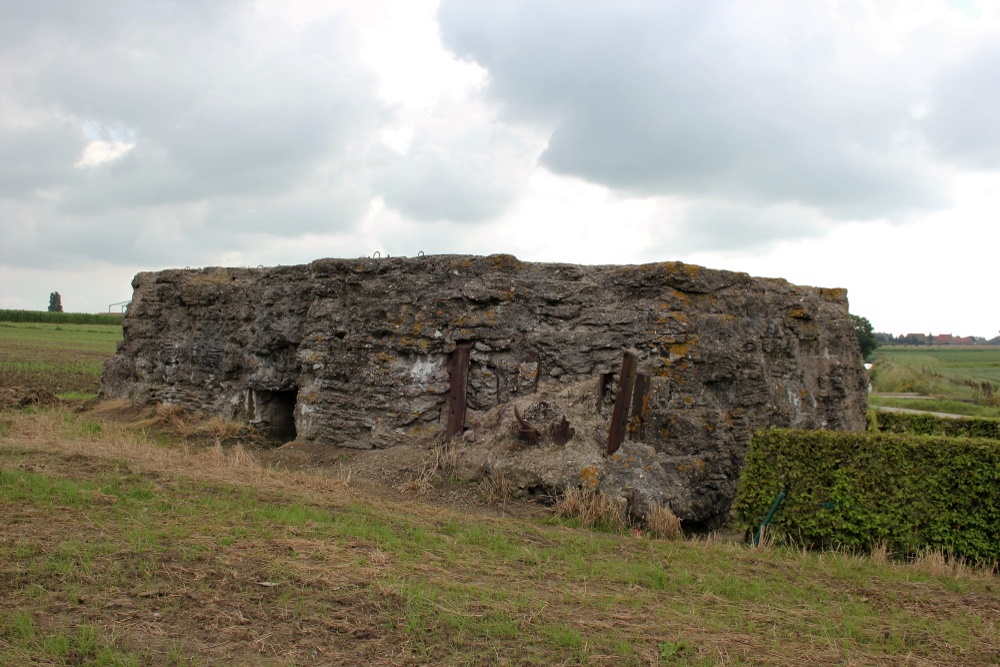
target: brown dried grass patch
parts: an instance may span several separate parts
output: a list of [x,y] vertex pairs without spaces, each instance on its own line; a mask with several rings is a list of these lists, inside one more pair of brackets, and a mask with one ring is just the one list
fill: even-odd
[[494,469],[484,476],[479,485],[482,497],[485,502],[492,504],[504,504],[513,498],[516,490],[512,481],[503,470]]
[[430,492],[433,488],[433,479],[440,472],[449,473],[457,467],[457,451],[451,448],[449,442],[434,448],[430,456],[419,474],[395,487],[401,494],[423,496]]
[[681,525],[681,521],[672,511],[670,507],[657,504],[652,507],[647,514],[646,519],[647,524],[646,529],[650,536],[663,539],[676,539],[682,536]]
[[873,562],[882,565],[889,564],[892,559],[892,552],[885,541],[875,543],[871,548],[869,556]]
[[[235,484],[260,484],[275,488],[316,491],[324,493],[349,494],[350,471],[341,468],[335,477],[318,470],[296,471],[280,471],[261,465],[251,451],[241,444],[225,445],[218,437],[208,447],[182,441],[159,446],[151,437],[152,427],[143,426],[144,421],[126,423],[101,419],[101,411],[94,411],[83,417],[96,417],[97,421],[81,422],[79,418],[66,411],[53,410],[31,414],[15,413],[7,432],[0,440],[25,448],[62,454],[124,460],[147,472],[169,475],[181,475],[194,479]],[[157,419],[168,420],[180,418],[181,413],[171,408],[160,409]],[[99,424],[99,429],[82,428],[81,424]]]
[[556,504],[553,509],[557,515],[567,518],[578,518],[584,527],[592,527],[602,525],[613,531],[620,532],[626,530],[629,525],[624,505],[616,499],[598,490],[585,490],[573,487],[567,490],[565,494]]
[[911,566],[922,573],[935,577],[948,577],[957,578],[974,576],[978,573],[982,574],[992,571],[988,566],[978,566],[956,557],[940,549],[926,549],[917,554],[911,561]]
[[[184,439],[220,439],[230,441],[236,440],[258,443],[263,441],[259,433],[248,424],[228,419],[217,415],[207,416],[189,413],[175,404],[160,403],[149,409],[138,408],[140,418],[129,423],[132,427],[146,429],[166,429]],[[130,407],[127,402],[116,402],[109,406],[100,406],[93,412],[109,415],[127,413]]]

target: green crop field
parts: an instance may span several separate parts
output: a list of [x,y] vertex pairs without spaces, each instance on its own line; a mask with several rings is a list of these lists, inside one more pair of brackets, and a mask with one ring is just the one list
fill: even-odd
[[37,388],[68,398],[86,398],[96,396],[103,361],[114,354],[117,344],[122,338],[121,324],[60,324],[0,321],[0,386]]
[[[702,536],[665,540],[629,530],[591,531],[537,504],[510,499],[487,504],[488,488],[453,481],[446,468],[431,480],[435,492],[420,499],[373,479],[352,479],[349,467],[356,453],[339,456],[336,465],[295,469],[264,463],[280,460],[281,451],[219,445],[239,428],[164,408],[141,410],[109,401],[85,408],[48,405],[0,410],[0,665],[314,665],[607,665],[996,664],[1000,656],[1000,584],[994,571],[952,561],[939,551],[901,562],[878,550],[871,554],[808,551],[791,544],[757,546]],[[0,324],[3,378],[65,394],[82,378],[96,385],[98,369],[122,334],[116,326]]]
[[1000,417],[1000,346],[896,347],[880,347],[875,353],[871,373],[873,388],[876,392],[891,393],[913,393],[933,400],[929,401],[905,397],[871,396],[872,405],[884,405],[986,417]]

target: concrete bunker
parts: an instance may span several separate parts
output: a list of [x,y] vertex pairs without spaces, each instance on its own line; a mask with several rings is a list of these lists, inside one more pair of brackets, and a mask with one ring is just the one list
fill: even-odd
[[[635,480],[610,469],[605,451],[613,375],[621,365],[622,349],[635,349],[648,382],[643,433],[619,459],[643,460],[677,515],[686,521],[702,522],[729,509],[751,432],[772,426],[859,431],[865,427],[866,377],[849,315],[846,290],[797,286],[781,280],[669,262],[629,266],[587,266],[522,262],[509,255],[475,256],[438,255],[414,258],[321,259],[307,265],[264,268],[211,268],[140,273],[133,279],[134,297],[123,324],[124,340],[102,373],[102,395],[147,403],[171,403],[202,412],[252,420],[276,437],[365,449],[407,446],[417,438],[455,441],[460,448],[495,447],[491,461],[518,466],[520,487],[554,489],[579,479],[581,467],[598,466],[600,480]],[[513,405],[541,432],[537,445],[499,451],[517,440]],[[566,412],[575,436],[558,444],[548,431]],[[544,458],[551,474],[531,474]],[[464,382],[457,380],[456,364],[466,369]]]

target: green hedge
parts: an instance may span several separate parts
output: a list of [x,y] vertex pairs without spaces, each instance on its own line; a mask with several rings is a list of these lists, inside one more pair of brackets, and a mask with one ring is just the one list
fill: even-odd
[[944,549],[958,556],[995,564],[1000,562],[1000,442],[994,440],[872,433],[781,430],[756,432],[751,442],[734,507],[739,521],[753,527],[759,526],[779,491],[788,494],[769,529],[815,547],[843,546],[864,549],[884,541],[895,553],[911,553],[927,547]]
[[869,414],[869,430],[878,432],[901,433],[908,433],[916,435],[937,435],[955,437],[987,438],[1000,440],[1000,420],[995,419],[966,417],[960,419],[939,417],[929,414],[901,413],[873,410]]
[[40,311],[18,310],[12,310],[0,309],[0,321],[15,322],[68,324],[121,324],[123,319],[123,313],[96,314],[90,313],[64,313]]

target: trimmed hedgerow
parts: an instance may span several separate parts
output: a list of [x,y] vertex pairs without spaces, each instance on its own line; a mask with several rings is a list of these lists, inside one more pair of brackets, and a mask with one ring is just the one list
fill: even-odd
[[940,548],[961,557],[995,564],[1000,562],[1000,440],[872,433],[781,430],[756,432],[751,442],[734,507],[739,520],[754,527],[760,524],[778,493],[785,490],[787,497],[771,523],[771,529],[814,547],[842,546],[863,549],[882,542],[901,555],[927,548]]
[[984,418],[963,418],[959,419],[939,417],[930,414],[900,413],[874,410],[869,413],[869,430],[881,432],[898,433],[908,433],[916,435],[936,435],[956,437],[988,438],[1000,440],[1000,420]]
[[124,316],[120,313],[95,314],[89,313],[74,313],[0,309],[0,321],[13,322],[45,323],[62,324],[121,324]]

